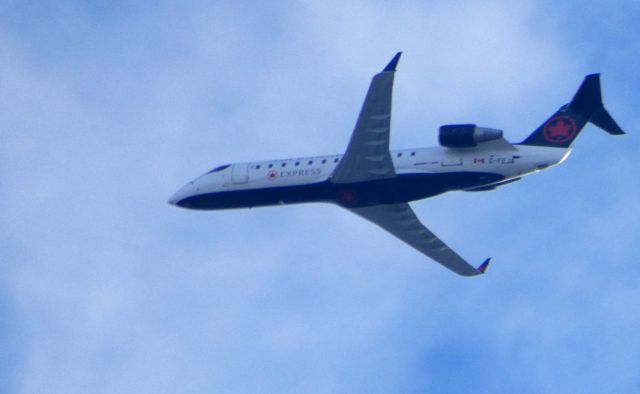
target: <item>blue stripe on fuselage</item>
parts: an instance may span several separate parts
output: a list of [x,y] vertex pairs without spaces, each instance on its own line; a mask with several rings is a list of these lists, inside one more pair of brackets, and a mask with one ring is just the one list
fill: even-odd
[[186,198],[175,203],[176,205],[190,209],[207,210],[245,208],[311,202],[329,202],[351,207],[408,202],[434,196],[448,191],[472,188],[498,182],[504,179],[504,175],[482,172],[451,172],[445,173],[400,174],[395,178],[368,182],[344,184],[338,184],[327,181],[319,183],[291,186],[226,191],[203,194]]

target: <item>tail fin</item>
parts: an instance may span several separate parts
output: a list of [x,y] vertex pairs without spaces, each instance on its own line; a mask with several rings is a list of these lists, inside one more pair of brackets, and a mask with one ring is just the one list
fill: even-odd
[[570,103],[564,105],[560,109],[523,141],[520,145],[530,145],[566,148],[570,146],[579,133],[589,121],[590,122],[607,132],[614,135],[625,134],[604,107],[602,101],[599,74],[587,75]]

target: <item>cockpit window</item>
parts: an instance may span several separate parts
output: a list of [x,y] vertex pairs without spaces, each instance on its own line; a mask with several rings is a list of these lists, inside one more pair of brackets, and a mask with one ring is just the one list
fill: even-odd
[[228,163],[227,165],[223,165],[215,168],[207,173],[207,174],[215,172],[218,172],[223,170],[231,166]]

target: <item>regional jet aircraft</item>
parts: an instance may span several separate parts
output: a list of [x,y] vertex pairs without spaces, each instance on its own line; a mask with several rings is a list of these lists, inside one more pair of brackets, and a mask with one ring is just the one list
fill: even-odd
[[397,53],[381,72],[373,77],[345,154],[227,164],[217,167],[185,185],[169,199],[169,203],[184,208],[202,210],[245,208],[311,202],[334,203],[377,225],[447,268],[463,276],[472,276],[484,273],[490,260],[486,260],[476,268],[468,263],[421,223],[408,202],[435,196],[450,191],[487,191],[518,180],[527,175],[560,163],[569,155],[573,141],[588,122],[614,135],[625,134],[605,109],[601,99],[599,74],[587,75],[570,103],[564,105],[522,142],[510,143],[504,139],[502,131],[470,124],[442,125],[439,130],[439,147],[389,150],[392,90],[396,69],[401,53]]

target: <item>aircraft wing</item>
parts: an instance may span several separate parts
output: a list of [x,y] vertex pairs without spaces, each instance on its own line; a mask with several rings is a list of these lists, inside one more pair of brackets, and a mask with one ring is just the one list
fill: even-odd
[[373,77],[345,154],[329,179],[334,183],[350,183],[390,178],[396,176],[389,150],[390,128],[392,93],[395,72],[401,53],[399,51],[384,69]]
[[491,258],[485,260],[478,268],[474,268],[430,231],[421,223],[408,203],[396,204],[354,208],[345,208],[377,225],[447,268],[463,276],[474,276],[484,273]]

